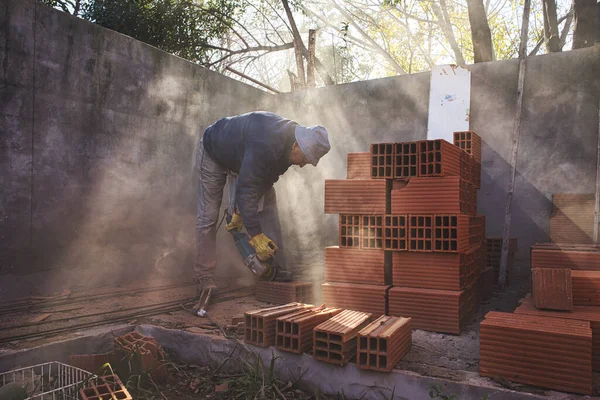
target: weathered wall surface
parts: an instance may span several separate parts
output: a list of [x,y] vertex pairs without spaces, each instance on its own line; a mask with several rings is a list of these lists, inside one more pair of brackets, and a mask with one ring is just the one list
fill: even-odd
[[[519,238],[519,259],[528,261],[530,243],[549,241],[549,221],[552,192],[594,193],[598,128],[598,103],[600,99],[600,46],[580,50],[529,58],[526,71],[516,187],[513,199],[512,235]],[[346,152],[368,151],[369,143],[381,141],[406,141],[426,138],[427,114],[429,91],[429,73],[422,73],[280,95],[273,107],[282,114],[308,124],[323,124],[330,132],[333,150],[316,168],[308,167],[298,175],[304,186],[285,176],[280,183],[280,198],[285,196],[281,212],[290,221],[294,221],[288,235],[301,237],[311,250],[327,244],[336,244],[336,216],[323,217],[323,178],[345,179]],[[487,236],[502,236],[513,131],[516,109],[519,60],[468,65],[472,75],[470,127],[483,138],[482,188],[479,192],[478,211],[487,216]]]
[[[127,37],[44,6],[33,0],[5,0],[0,3],[0,85],[0,158],[2,197],[0,204],[1,273],[21,272],[50,268],[90,268],[99,272],[117,271],[132,274],[152,269],[164,253],[169,253],[163,269],[179,265],[190,271],[193,263],[196,183],[193,178],[194,149],[198,135],[211,123],[223,116],[259,109],[266,93]],[[168,275],[182,272],[165,270]]]
[[[316,167],[292,168],[276,185],[287,247],[299,259],[307,255],[321,256],[324,246],[337,243],[337,216],[323,214],[323,183],[326,178],[345,178],[347,152],[367,151],[371,142],[416,140],[426,138],[429,73],[355,83],[273,96],[165,53],[130,38],[45,7],[32,0],[4,0],[0,6],[0,158],[2,197],[0,204],[0,274],[55,268],[80,268],[136,274],[153,269],[169,275],[189,271],[192,265],[196,186],[193,180],[193,150],[199,133],[217,118],[257,109],[272,110],[307,125],[321,124],[329,129],[333,150]],[[519,238],[521,260],[528,259],[528,244],[547,240],[552,192],[594,192],[600,85],[600,47],[591,48],[531,58],[527,62],[517,183],[513,206],[513,235]],[[482,188],[479,193],[479,211],[487,216],[487,235],[500,236],[502,229],[517,94],[518,60],[469,65],[472,75],[471,127],[484,139]]]

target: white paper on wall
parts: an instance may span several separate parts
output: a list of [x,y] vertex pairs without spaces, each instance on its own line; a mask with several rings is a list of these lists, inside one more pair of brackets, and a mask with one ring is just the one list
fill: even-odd
[[458,66],[452,65],[440,65],[433,68],[431,72],[430,93],[428,116],[428,127],[427,140],[440,139],[444,139],[452,143],[453,141],[453,132],[469,130],[470,94],[470,71]]

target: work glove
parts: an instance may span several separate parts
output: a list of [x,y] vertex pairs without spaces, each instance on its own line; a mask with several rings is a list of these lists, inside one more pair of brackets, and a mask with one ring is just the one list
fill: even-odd
[[278,248],[271,239],[268,238],[263,232],[251,238],[249,242],[254,248],[258,257],[260,261],[265,261],[274,255]]
[[237,212],[235,212],[232,217],[231,221],[226,225],[226,229],[227,231],[236,230],[238,231],[242,229],[243,225],[243,221],[241,215]]

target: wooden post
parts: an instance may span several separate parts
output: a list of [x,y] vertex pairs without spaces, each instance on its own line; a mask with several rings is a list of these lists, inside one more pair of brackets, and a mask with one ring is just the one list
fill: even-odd
[[600,205],[600,101],[598,107],[598,138],[597,161],[596,183],[595,198],[594,223],[593,238],[594,244],[598,244],[598,238]]
[[500,286],[502,287],[506,284],[508,256],[510,237],[512,203],[512,199],[514,191],[517,166],[518,152],[520,137],[520,127],[523,99],[524,82],[526,67],[526,58],[520,59],[519,70],[516,112],[513,129],[512,140],[512,151],[511,155],[509,179],[507,187],[507,199],[505,209],[505,215],[503,231],[503,238],[500,264],[498,280]]
[[308,49],[307,72],[307,87],[313,88],[316,86],[315,77],[315,56],[316,34],[316,30],[312,29],[309,32]]
[[292,92],[296,90],[297,85],[297,81],[296,76],[293,72],[288,69],[287,72],[288,72],[288,76],[290,83],[290,89]]

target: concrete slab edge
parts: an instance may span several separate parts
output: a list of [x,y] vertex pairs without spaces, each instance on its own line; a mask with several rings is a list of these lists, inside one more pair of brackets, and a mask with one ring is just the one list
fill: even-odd
[[[268,368],[273,356],[278,357],[276,361],[276,372],[281,380],[296,382],[298,388],[311,392],[327,393],[331,394],[342,393],[349,398],[361,398],[367,400],[390,400],[395,387],[394,400],[430,400],[429,391],[434,385],[442,385],[446,395],[455,395],[457,399],[491,399],[513,400],[548,399],[549,397],[513,391],[501,388],[481,386],[418,375],[409,371],[395,370],[389,373],[383,373],[361,370],[354,364],[348,364],[342,367],[316,361],[307,354],[298,355],[279,351],[273,347],[263,348],[248,346],[260,357],[263,365]],[[153,336],[167,352],[186,363],[216,367],[222,364],[227,357],[243,355],[242,349],[236,348],[235,342],[216,335],[200,334],[179,330],[173,330],[151,325],[140,325],[135,329],[144,335]],[[227,363],[222,367],[224,371],[236,369],[235,364]],[[474,381],[480,376],[476,373],[468,373]],[[551,396],[549,398],[560,398],[562,394],[557,397]]]
[[17,350],[12,350],[0,349],[0,372],[5,372],[17,368],[30,366],[52,361],[58,361],[66,363],[68,355],[101,353],[109,351],[112,347],[114,337],[124,334],[133,330],[135,326],[131,325],[120,324],[118,325],[110,325],[79,332],[80,337],[70,338],[25,349]]

